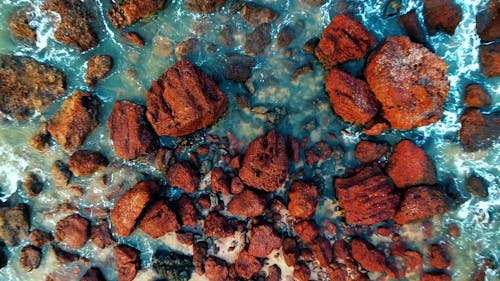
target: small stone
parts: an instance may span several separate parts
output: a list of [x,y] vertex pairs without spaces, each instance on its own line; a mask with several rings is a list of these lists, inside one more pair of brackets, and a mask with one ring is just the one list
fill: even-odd
[[307,218],[313,215],[316,209],[319,200],[319,196],[318,191],[316,186],[300,181],[295,181],[291,186],[290,190],[288,194],[289,198],[288,210],[290,215],[294,216],[298,218]]
[[37,248],[41,248],[42,247],[46,244],[50,242],[52,239],[51,234],[38,229],[35,229],[31,231],[29,235],[29,239],[31,240],[33,246]]
[[227,205],[227,211],[231,214],[245,218],[252,217],[256,217],[261,215],[264,213],[265,205],[265,201],[255,193],[249,189],[245,189],[244,191],[240,193],[235,195]]
[[299,222],[294,225],[294,230],[296,234],[304,243],[308,243],[314,240],[319,234],[319,230],[317,226],[314,221],[310,220],[305,220],[300,222]]
[[195,192],[198,188],[200,181],[199,177],[196,175],[195,171],[189,163],[190,162],[179,162],[170,167],[167,173],[167,178],[169,181],[170,186],[179,188],[183,189],[186,193],[191,193]]
[[288,46],[295,38],[296,37],[294,28],[288,25],[287,25],[281,29],[278,34],[276,42],[278,46],[283,48],[284,47]]
[[48,131],[48,123],[46,122],[42,122],[38,131],[35,135],[30,138],[29,143],[31,146],[40,152],[47,152],[50,147],[50,135]]
[[177,221],[176,214],[172,211],[164,200],[158,200],[149,206],[144,213],[142,218],[139,224],[139,228],[153,239],[155,239],[164,235],[169,232],[174,232],[179,230],[180,226]]
[[454,0],[424,0],[423,11],[424,18],[425,24],[430,35],[435,35],[440,29],[450,35],[454,34],[456,28],[460,22],[462,17],[462,12],[460,6],[456,4]]
[[404,30],[413,42],[419,43],[423,45],[428,45],[425,35],[425,33],[422,28],[418,20],[418,15],[417,17],[416,9],[412,9],[407,14],[401,15],[398,19],[398,23]]
[[110,228],[109,227],[109,223],[106,221],[98,225],[92,226],[90,232],[90,237],[92,241],[98,248],[102,249],[115,243],[115,239],[112,237]]
[[[91,268],[89,268],[79,281],[106,281],[106,280],[103,275],[99,268],[93,267]],[[47,279],[46,281],[48,281]]]
[[201,47],[200,40],[196,38],[189,38],[180,42],[175,48],[175,54],[178,61],[188,60],[193,57],[199,54],[201,50]]
[[354,153],[356,158],[362,163],[369,163],[377,160],[381,158],[390,148],[388,142],[375,142],[363,140],[356,145]]
[[56,160],[51,166],[50,170],[52,177],[52,179],[56,187],[66,187],[69,182],[71,175],[68,164],[65,163],[61,160]]
[[232,226],[228,222],[227,218],[216,212],[212,212],[207,215],[203,224],[203,231],[207,236],[215,238],[224,238],[232,236],[234,232]]
[[251,232],[250,240],[248,248],[248,253],[253,256],[263,258],[268,256],[273,250],[281,247],[282,243],[281,239],[275,234],[270,226],[262,225],[252,229]]
[[320,41],[320,38],[316,37],[314,37],[310,39],[303,45],[303,51],[307,53],[314,53],[315,48],[316,48]]
[[242,251],[238,256],[238,257],[235,262],[236,266],[236,270],[240,276],[248,280],[249,279],[256,273],[260,270],[262,266],[257,258],[254,257],[247,252],[246,251]]
[[134,46],[140,47],[144,47],[145,45],[145,43],[138,33],[129,31],[131,32],[120,32],[119,34],[119,38],[124,42],[127,44]]
[[118,245],[120,246],[115,246],[113,250],[117,269],[117,281],[132,281],[135,277],[140,267],[140,252],[136,249],[130,246],[126,245]]
[[500,39],[500,3],[496,0],[490,0],[486,6],[486,9],[482,10],[476,16],[476,31],[480,38],[484,42],[491,42]]
[[243,47],[244,52],[250,55],[254,56],[262,54],[265,50],[267,46],[271,43],[270,30],[270,24],[265,23],[258,26],[250,33],[246,35]]
[[195,12],[202,13],[212,13],[218,11],[224,6],[225,2],[225,0],[184,0],[184,8]]
[[479,59],[481,72],[488,77],[495,77],[500,76],[500,42],[498,43],[494,43],[487,45],[481,45],[479,48]]
[[234,43],[234,39],[233,34],[234,30],[228,25],[224,25],[218,35],[218,40],[223,44],[221,45],[227,46],[225,47],[232,46]]
[[447,269],[451,266],[452,258],[451,254],[447,248],[447,245],[449,248],[449,245],[437,244],[432,244],[429,250],[429,263],[434,267],[438,269]]
[[38,249],[33,246],[29,245],[24,247],[23,248],[19,255],[19,267],[23,270],[27,272],[29,272],[33,270],[38,268],[40,264],[42,256],[42,252]]
[[87,150],[78,150],[70,156],[68,163],[69,165],[69,169],[74,176],[78,177],[82,177],[90,175],[101,169],[105,168],[108,164],[107,158],[99,152],[95,151]]
[[230,53],[225,55],[223,61],[223,69],[222,69],[224,77],[229,80],[237,82],[244,82],[250,78],[252,70],[255,65],[255,60],[251,57],[234,53]]

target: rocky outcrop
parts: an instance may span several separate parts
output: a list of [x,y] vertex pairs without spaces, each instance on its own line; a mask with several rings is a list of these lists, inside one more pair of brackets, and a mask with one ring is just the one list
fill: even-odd
[[164,200],[159,200],[149,206],[141,220],[139,226],[141,230],[152,238],[155,239],[164,235],[169,232],[174,232],[180,229],[180,225],[177,221],[176,214],[172,211]]
[[98,81],[106,77],[110,72],[113,65],[112,57],[108,55],[94,55],[88,59],[87,64],[87,68],[85,76],[85,83],[91,88],[95,86]]
[[12,117],[18,120],[24,120],[31,116],[34,111],[41,111],[54,100],[60,97],[65,91],[65,81],[63,73],[56,69],[47,65],[38,62],[30,57],[7,55],[0,55],[0,109],[3,113]]
[[479,60],[481,72],[488,77],[496,77],[500,76],[500,42],[496,42],[498,43],[494,43],[487,45],[483,45],[479,47]]
[[460,6],[456,4],[454,0],[424,0],[423,10],[424,20],[425,24],[430,35],[434,35],[441,30],[450,35],[454,34],[456,28],[461,20],[462,14]]
[[23,8],[16,11],[11,15],[9,16],[8,23],[9,28],[13,36],[18,39],[34,44],[37,38],[36,31],[34,28],[29,25],[30,19],[30,15],[29,17],[30,12],[29,8]]
[[113,249],[117,271],[117,281],[132,281],[135,277],[140,267],[140,252],[136,249],[130,246],[126,245],[118,245]]
[[79,249],[83,247],[89,238],[89,221],[77,214],[72,214],[58,221],[55,227],[54,235],[54,239],[56,242],[64,244],[69,247],[73,249]]
[[496,0],[490,0],[487,5],[486,9],[479,12],[476,16],[476,31],[480,38],[484,42],[489,42],[494,41],[500,39],[500,3]]
[[465,106],[473,108],[479,108],[486,107],[491,105],[491,98],[481,85],[477,84],[470,84],[466,86],[464,96],[464,102]]
[[395,222],[402,225],[444,213],[449,209],[446,197],[439,191],[433,188],[424,186],[420,186],[407,189],[403,195],[403,197],[396,213],[393,218]]
[[69,165],[69,169],[73,175],[77,177],[81,177],[90,175],[99,170],[102,169],[108,165],[108,161],[106,157],[99,152],[95,151],[87,150],[78,150],[70,156],[68,163]]
[[437,56],[421,45],[410,41],[408,37],[401,36],[397,37],[387,37],[385,41],[370,57],[364,72],[368,83],[375,96],[382,106],[382,117],[391,123],[392,128],[397,129],[409,130],[418,127],[427,125],[437,121],[442,113],[442,107],[449,89],[446,63]]
[[158,80],[153,82],[146,94],[147,118],[158,135],[163,136],[181,136],[190,134],[200,129],[213,125],[217,120],[226,110],[226,98],[216,85],[200,70],[187,61],[180,61],[167,70]]
[[184,8],[195,12],[202,13],[210,13],[218,11],[224,6],[225,2],[225,0],[184,0]]
[[360,23],[350,18],[344,14],[339,14],[333,18],[329,25],[323,30],[322,36],[314,52],[316,56],[326,70],[330,70],[336,65],[351,60],[359,59],[363,57],[368,49],[375,44],[375,39]]
[[20,203],[10,207],[6,207],[0,208],[0,239],[5,245],[10,247],[19,245],[22,241],[28,237],[30,222],[30,216],[29,212],[28,205]]
[[481,114],[477,109],[467,109],[460,118],[461,128],[459,131],[459,139],[466,151],[471,152],[491,147],[494,141],[498,140],[500,136],[500,111],[497,111],[490,114]]
[[115,28],[118,29],[131,25],[136,22],[140,20],[148,17],[157,11],[163,8],[165,0],[126,0],[117,2],[107,11],[107,16],[110,21]]
[[319,196],[318,192],[317,187],[311,184],[301,181],[295,181],[291,186],[288,195],[289,199],[288,208],[289,213],[293,216],[300,218],[307,218],[313,215],[316,209],[319,200]]

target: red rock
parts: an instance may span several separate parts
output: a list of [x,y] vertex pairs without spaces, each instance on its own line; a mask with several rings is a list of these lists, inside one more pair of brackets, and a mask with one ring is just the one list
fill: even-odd
[[500,43],[494,43],[487,45],[483,45],[479,47],[479,59],[481,71],[485,76],[490,77],[496,77],[500,76]]
[[426,186],[420,186],[411,188],[405,191],[400,205],[396,213],[393,218],[395,222],[401,225],[437,215],[445,212],[448,210],[448,206],[446,198],[441,192]]
[[289,198],[288,210],[291,215],[300,218],[307,218],[314,214],[319,200],[319,196],[318,191],[316,186],[300,181],[295,181],[291,186],[290,190],[288,194]]
[[192,199],[185,195],[182,195],[175,203],[176,207],[176,211],[182,223],[182,226],[195,228],[197,225],[198,216],[196,208],[192,200]]
[[90,233],[90,237],[92,241],[98,248],[102,249],[115,243],[115,241],[110,232],[109,225],[107,221],[95,226],[91,227]]
[[267,271],[268,271],[265,281],[281,281],[281,271],[280,267],[275,264],[271,266],[270,266]]
[[328,266],[333,259],[333,250],[329,240],[325,238],[320,236],[308,245],[317,261],[318,261],[321,267],[325,267]]
[[423,273],[420,278],[420,281],[450,281],[452,280],[450,276],[446,273]]
[[464,148],[467,152],[471,152],[491,147],[494,141],[498,140],[500,135],[500,111],[497,111],[490,114],[481,114],[478,110],[472,109],[467,109],[460,118],[461,128],[459,132],[459,138]]
[[248,248],[248,253],[253,256],[262,258],[266,257],[274,250],[280,248],[282,244],[282,240],[275,234],[270,226],[262,225],[252,229],[251,232],[250,240]]
[[207,243],[203,241],[199,241],[193,245],[193,265],[195,266],[195,270],[198,275],[202,275],[204,272],[204,264],[207,259],[208,251],[208,247]]
[[188,193],[192,193],[196,191],[200,182],[200,180],[196,173],[189,163],[190,162],[178,162],[169,168],[167,173],[167,177],[169,181],[169,186],[177,187],[182,189]]
[[278,14],[269,8],[264,6],[259,5],[253,2],[246,2],[243,6],[240,12],[243,19],[247,25],[252,26],[257,26],[266,23],[270,23],[276,20],[278,16]]
[[288,237],[283,240],[282,248],[283,252],[283,256],[286,264],[289,266],[293,266],[296,264],[298,255],[298,249],[297,242],[294,238]]
[[386,171],[393,181],[396,187],[403,188],[420,185],[432,185],[437,183],[437,176],[436,169],[431,159],[426,155],[424,151],[412,142],[408,140],[403,140],[396,144],[386,166]]
[[167,70],[158,80],[154,81],[146,94],[147,118],[158,135],[163,136],[181,136],[190,134],[200,129],[213,125],[217,120],[226,110],[226,98],[216,85],[200,70],[187,61],[179,61]]
[[379,251],[372,245],[358,238],[354,238],[351,242],[352,256],[362,267],[368,271],[373,272],[388,272],[389,270],[385,261],[385,257],[383,253]]
[[394,233],[394,230],[392,228],[388,227],[378,227],[377,230],[377,234],[383,236],[387,237]]
[[386,142],[379,142],[362,140],[356,145],[354,153],[356,158],[362,163],[369,163],[377,160],[384,156],[389,149],[389,144]]
[[71,96],[64,101],[60,108],[49,121],[48,126],[48,130],[51,135],[65,150],[69,151],[73,150],[82,144],[88,136],[99,124],[99,119],[101,102],[98,98],[88,93],[80,91],[75,91]]
[[294,267],[293,274],[294,280],[299,281],[309,281],[310,275],[311,275],[311,271],[307,265],[305,263],[301,262]]
[[256,217],[261,215],[264,213],[265,205],[265,201],[259,196],[251,190],[246,189],[241,193],[234,196],[227,206],[227,211],[233,215],[240,216],[245,218],[250,217]]
[[456,27],[457,27],[461,20],[462,14],[460,6],[456,4],[454,0],[424,0],[423,10],[424,20],[425,24],[430,35],[434,35],[440,30],[441,30],[450,35],[454,35]]
[[184,0],[184,8],[190,10],[200,13],[210,13],[215,12],[219,10],[224,6],[225,2],[225,0]]
[[88,150],[78,150],[71,155],[68,162],[69,169],[74,176],[79,177],[87,176],[94,173],[98,170],[102,169],[108,165],[108,161],[106,157],[102,154],[100,152]]
[[233,194],[239,194],[244,191],[245,186],[241,179],[237,176],[231,179],[230,192]]
[[229,224],[228,219],[216,212],[212,212],[207,215],[203,224],[203,231],[205,234],[207,236],[215,238],[224,238],[229,237],[233,235],[234,231],[231,225]]
[[467,107],[478,108],[485,107],[491,105],[491,97],[487,94],[482,86],[478,84],[470,84],[466,86],[465,90],[464,99],[464,103]]
[[54,234],[54,240],[59,243],[62,243],[73,249],[79,249],[83,247],[89,238],[89,221],[77,214],[72,214],[62,219],[56,223]]
[[38,229],[33,229],[29,234],[29,238],[33,246],[37,247],[38,248],[42,248],[45,244],[49,243],[52,239],[51,234]]
[[362,58],[365,54],[368,48],[375,45],[375,40],[371,34],[358,22],[350,18],[344,14],[339,14],[333,18],[329,25],[323,30],[322,36],[315,50],[315,54],[319,61],[323,64],[324,68],[328,70],[332,68],[336,65],[347,61]]
[[140,47],[144,47],[145,46],[145,42],[144,41],[138,33],[129,31],[130,32],[120,32],[118,35],[121,41],[125,42],[127,44],[134,46]]
[[452,237],[456,237],[460,236],[460,230],[458,226],[456,224],[452,223],[448,226],[448,234]]
[[366,123],[376,115],[379,109],[379,105],[373,94],[370,90],[367,83],[350,75],[347,73],[337,69],[333,69],[326,75],[325,82],[325,87],[326,91],[329,96],[334,112],[346,122],[354,124],[362,124]]
[[304,243],[308,243],[312,241],[319,235],[319,231],[317,226],[314,222],[313,220],[307,220],[296,223],[294,226],[294,229],[296,234]]
[[191,232],[181,231],[177,231],[179,232],[176,232],[176,237],[179,242],[185,245],[191,246],[192,244],[193,246],[194,234]]
[[404,257],[407,247],[406,243],[400,240],[396,240],[396,241],[393,240],[390,245],[389,248],[389,252],[391,256],[400,258]]
[[262,266],[261,265],[258,259],[249,254],[245,251],[241,251],[238,257],[235,262],[236,266],[236,270],[240,276],[248,280],[249,279],[256,273],[260,270]]
[[298,140],[290,136],[287,137],[288,156],[290,160],[294,163],[296,163],[300,161],[300,145],[298,141]]
[[368,136],[378,136],[384,133],[390,129],[390,124],[386,121],[378,117],[375,117],[375,118],[369,121],[363,128],[363,133]]
[[140,222],[139,227],[141,230],[152,238],[155,239],[164,235],[169,232],[174,232],[180,229],[180,226],[177,220],[175,213],[172,211],[164,200],[159,200],[150,205],[144,214]]
[[226,281],[228,277],[229,272],[226,264],[225,261],[215,257],[211,257],[206,260],[204,267],[205,269],[205,277],[210,281]]
[[354,224],[371,225],[385,220],[392,217],[395,213],[400,200],[400,196],[394,193],[394,187],[389,177],[385,176],[377,166],[372,167],[368,166],[351,176],[346,178],[336,178],[334,181],[336,196],[340,205],[344,210],[347,224]]
[[451,265],[452,260],[452,256],[450,252],[449,251],[449,245],[438,244],[434,244],[430,246],[429,251],[429,263],[434,267],[438,269],[448,269]]
[[34,246],[28,245],[24,247],[23,247],[20,253],[19,254],[19,266],[23,271],[28,272],[38,268],[40,264],[42,256],[42,252]]
[[226,175],[222,168],[218,167],[214,169],[213,169],[211,173],[211,191],[216,194],[219,192],[223,195],[229,195],[230,193],[229,177]]
[[106,280],[103,275],[99,269],[100,268],[96,268],[92,267],[94,268],[89,268],[79,281],[106,281]]
[[114,3],[111,8],[107,12],[107,16],[110,21],[115,28],[118,29],[128,26],[142,19],[149,17],[150,15],[163,8],[165,0],[125,0],[120,2]]
[[158,170],[166,173],[169,167],[170,160],[173,159],[174,153],[172,150],[167,149],[163,148],[159,148],[157,151],[155,158],[155,166]]
[[410,273],[413,272],[417,272],[421,269],[423,260],[421,255],[418,252],[414,251],[407,250],[404,254],[404,258],[406,270],[406,272]]
[[109,136],[113,143],[114,152],[116,156],[127,160],[131,160],[141,156],[147,155],[154,152],[156,144],[155,135],[152,130],[145,117],[146,110],[144,106],[123,100],[114,103],[111,113],[107,121],[106,125],[109,131]]
[[124,193],[116,202],[111,212],[110,219],[115,232],[118,236],[125,237],[129,235],[134,228],[137,219],[138,219],[146,205],[151,199],[154,191],[157,187],[156,183],[152,181],[145,181],[138,183],[133,187]]
[[114,247],[113,251],[114,251],[115,260],[117,269],[117,281],[132,281],[135,277],[140,267],[140,252],[136,249],[130,246],[126,245],[120,245]]
[[94,55],[88,59],[87,64],[87,70],[85,74],[85,82],[90,88],[94,87],[96,83],[104,78],[108,75],[111,70],[113,66],[113,61],[111,56],[107,55]]
[[272,129],[266,135],[258,137],[251,142],[246,149],[243,164],[240,170],[239,175],[242,181],[247,185],[269,192],[273,192],[283,186],[287,177],[288,169],[288,163],[287,159],[285,141],[283,136]]
[[12,12],[8,19],[8,25],[11,32],[13,36],[17,39],[34,44],[36,43],[36,29],[28,24],[32,18],[30,9],[27,7],[25,7]]
[[333,250],[334,256],[338,262],[345,262],[346,260],[351,259],[350,251],[350,247],[348,243],[344,240],[343,239],[341,240],[336,240],[333,245]]
[[442,107],[449,89],[447,74],[447,66],[445,62],[420,44],[411,42],[409,38],[404,36],[397,37],[387,37],[385,41],[370,57],[364,72],[368,83],[375,96],[382,106],[382,117],[388,121],[394,129],[408,130],[436,122],[442,114]]
[[426,39],[425,34],[418,20],[418,15],[417,17],[416,9],[412,9],[407,13],[398,17],[398,24],[402,27],[408,36],[410,37],[411,41],[422,44],[423,45],[427,45],[428,43]]
[[500,39],[500,3],[496,0],[490,0],[487,5],[486,9],[479,12],[476,16],[476,31],[479,36],[483,42],[489,42],[494,41]]
[[327,142],[323,141],[320,141],[315,144],[304,152],[307,165],[312,165],[317,163],[317,162],[325,160],[332,156],[332,150],[330,146]]

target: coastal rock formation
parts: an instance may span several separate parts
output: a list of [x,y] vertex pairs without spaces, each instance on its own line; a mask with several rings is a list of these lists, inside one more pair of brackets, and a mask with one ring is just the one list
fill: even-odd
[[456,28],[461,20],[462,14],[460,6],[456,4],[454,0],[424,0],[423,10],[424,20],[425,24],[430,35],[434,35],[440,30],[441,30],[450,35],[454,34]]
[[420,186],[407,189],[403,195],[403,197],[396,213],[393,218],[395,222],[402,225],[443,213],[449,209],[447,200],[441,192],[433,188],[425,186]]
[[54,240],[59,243],[62,243],[73,249],[79,249],[83,247],[89,238],[89,221],[77,214],[73,214],[64,218],[57,222],[54,233]]
[[487,45],[483,45],[479,47],[479,60],[481,71],[485,76],[490,77],[496,77],[500,76],[500,42],[496,42],[498,43],[494,43]]
[[265,201],[255,193],[249,189],[245,189],[243,192],[238,194],[234,196],[227,206],[227,210],[230,214],[243,217],[244,218],[252,217],[256,217],[262,215],[264,211],[265,207]]
[[253,2],[246,2],[240,11],[243,19],[247,25],[252,26],[257,26],[266,23],[270,23],[276,20],[279,15],[271,9],[267,7],[259,5]]
[[481,114],[477,109],[467,109],[460,118],[461,128],[459,132],[459,138],[466,151],[471,152],[491,147],[494,141],[498,140],[500,137],[500,111],[497,111],[490,114]]
[[199,176],[197,175],[195,171],[188,162],[178,162],[169,168],[166,176],[169,182],[169,186],[176,187],[183,189],[186,193],[192,193],[196,191],[200,182]]
[[210,13],[218,11],[224,6],[225,2],[225,0],[184,0],[184,8],[195,12],[202,13]]
[[154,152],[156,147],[156,137],[149,124],[146,119],[146,107],[129,101],[124,100],[115,102],[110,115],[107,121],[106,125],[109,131],[109,136],[112,141],[114,150],[116,156],[127,160],[131,160],[141,156],[144,156]]
[[163,8],[165,0],[125,0],[118,2],[114,3],[112,7],[107,11],[107,16],[110,21],[115,28],[118,29],[131,25],[136,22],[142,19],[149,17],[150,15]]
[[487,5],[486,9],[479,12],[476,16],[476,31],[480,38],[484,42],[489,42],[494,41],[500,39],[500,3],[496,0],[490,0]]
[[75,149],[81,145],[94,129],[98,126],[101,103],[97,97],[88,93],[80,91],[75,91],[71,96],[64,101],[60,108],[49,121],[48,126],[48,130],[55,141],[59,143],[65,150],[70,151]]
[[87,64],[87,70],[85,76],[85,83],[90,87],[94,87],[97,82],[107,76],[111,70],[113,63],[111,56],[105,55],[94,55],[88,59]]
[[95,151],[87,150],[78,150],[70,156],[68,163],[69,169],[73,175],[77,177],[81,177],[89,175],[107,166],[108,162],[107,158],[99,152]]
[[427,125],[437,121],[442,113],[442,106],[449,89],[446,63],[437,56],[419,44],[411,42],[409,38],[404,36],[397,37],[387,37],[385,41],[370,57],[364,72],[369,86],[382,106],[382,117],[391,123],[392,128],[397,129],[409,130],[418,127]]
[[181,136],[190,134],[200,129],[213,125],[217,120],[226,110],[226,98],[216,85],[200,70],[195,68],[192,64],[187,61],[180,61],[175,64],[164,73],[158,80],[153,82],[146,94],[147,118],[158,135],[163,136]]
[[28,237],[30,222],[30,217],[28,205],[20,203],[10,207],[6,207],[0,208],[0,239],[5,245],[10,247],[19,245],[24,239]]
[[389,144],[386,142],[377,142],[362,140],[356,145],[354,153],[356,158],[362,163],[369,163],[377,160],[381,158],[389,149]]
[[330,70],[336,65],[351,60],[362,58],[368,49],[375,44],[375,39],[360,23],[350,18],[344,14],[339,14],[333,18],[329,25],[324,29],[320,40],[314,52],[316,56],[326,70]]
[[254,139],[248,146],[245,152],[243,163],[239,173],[241,180],[247,185],[269,192],[273,192],[283,186],[287,177],[288,167],[287,150],[285,144],[285,140],[283,136],[272,129],[267,134]]
[[30,57],[7,55],[0,55],[0,111],[18,120],[24,120],[31,116],[34,111],[41,111],[54,100],[60,97],[65,92],[64,77],[63,73],[55,68],[40,63]]
[[466,86],[464,96],[464,102],[465,106],[473,108],[480,108],[488,106],[492,105],[491,104],[491,98],[486,92],[482,86],[478,84],[470,84]]
[[113,248],[113,249],[117,271],[117,281],[132,281],[135,277],[140,267],[140,252],[136,249],[130,246],[126,245],[119,245]]
[[340,116],[346,122],[354,124],[363,124],[367,122],[377,114],[379,107],[379,105],[373,94],[365,82],[337,69],[332,69],[327,75],[325,79],[325,89],[330,98],[331,103],[336,114]]
[[288,195],[289,199],[288,210],[291,215],[300,218],[307,218],[314,214],[319,200],[319,196],[318,191],[316,186],[307,183],[302,181],[295,181],[291,186]]
[[139,227],[141,230],[152,238],[155,239],[164,235],[169,232],[174,232],[180,229],[180,225],[177,221],[176,214],[172,211],[164,200],[159,200],[149,206],[140,222]]
[[37,38],[36,31],[34,28],[29,25],[30,17],[30,12],[28,8],[23,8],[14,12],[9,16],[8,23],[9,28],[13,36],[18,39],[22,40],[26,42],[34,44]]
[[46,0],[41,9],[45,11],[49,10],[59,14],[61,21],[57,26],[54,35],[55,39],[60,42],[76,47],[80,52],[84,52],[98,45],[98,39],[92,27],[93,18],[85,5],[80,0]]

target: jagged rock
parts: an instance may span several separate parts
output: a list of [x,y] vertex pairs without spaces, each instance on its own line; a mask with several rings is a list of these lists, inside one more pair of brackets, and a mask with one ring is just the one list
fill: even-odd
[[494,41],[500,39],[500,3],[496,0],[490,0],[487,5],[486,9],[479,12],[476,16],[476,31],[479,36],[483,42],[489,42]]
[[498,140],[500,136],[500,111],[497,111],[490,114],[481,114],[477,109],[467,109],[460,118],[461,128],[459,131],[459,139],[466,151],[471,152],[491,147],[494,141]]
[[112,7],[107,11],[107,16],[110,21],[115,28],[118,29],[131,25],[136,22],[140,20],[148,17],[157,11],[163,8],[165,0],[124,0],[119,2],[114,3]]
[[500,76],[500,42],[494,43],[487,45],[483,45],[479,47],[479,59],[481,72],[488,77],[496,77]]
[[403,197],[396,213],[393,218],[395,222],[402,225],[405,224],[444,213],[449,209],[447,200],[443,194],[439,191],[430,187],[422,186],[407,189],[403,195]]
[[423,10],[424,20],[425,24],[430,35],[435,35],[440,29],[450,35],[454,34],[456,28],[461,21],[462,13],[460,6],[456,4],[454,0],[424,0]]
[[106,77],[110,72],[113,65],[112,57],[107,55],[94,55],[88,59],[87,64],[87,70],[85,76],[85,83],[90,87],[94,87],[97,82],[102,79]]

